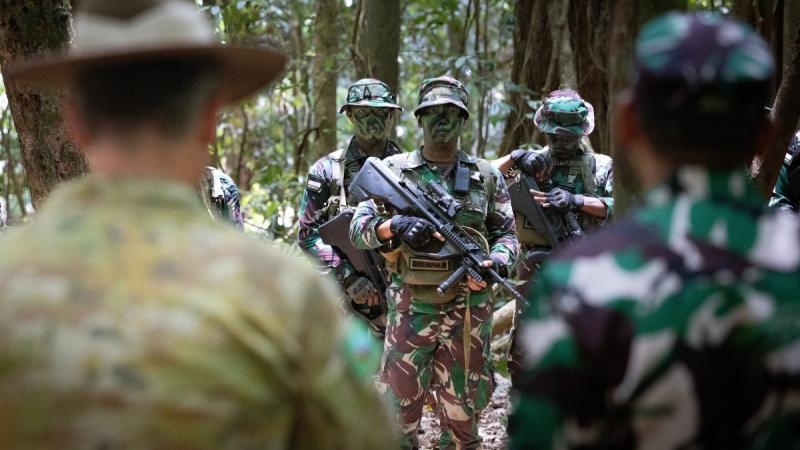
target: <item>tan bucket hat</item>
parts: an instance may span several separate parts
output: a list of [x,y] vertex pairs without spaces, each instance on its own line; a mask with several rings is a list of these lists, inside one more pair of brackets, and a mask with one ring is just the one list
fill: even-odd
[[78,71],[90,67],[112,66],[155,60],[178,60],[186,58],[204,60],[221,65],[220,93],[224,102],[235,102],[248,96],[276,78],[283,69],[287,61],[286,54],[267,48],[253,48],[220,44],[208,19],[192,2],[180,0],[84,0],[74,16],[74,40],[66,55],[51,55],[10,65],[8,69],[8,81],[34,87],[70,88]]

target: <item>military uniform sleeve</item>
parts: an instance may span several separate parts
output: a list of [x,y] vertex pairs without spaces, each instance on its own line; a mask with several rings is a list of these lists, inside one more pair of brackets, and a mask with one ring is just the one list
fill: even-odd
[[510,273],[512,267],[516,260],[519,247],[514,216],[507,187],[504,178],[496,168],[491,167],[495,184],[494,197],[489,203],[486,220],[486,225],[488,233],[488,240],[492,256],[504,262]]
[[769,202],[769,206],[780,209],[784,209],[793,211],[797,211],[798,207],[797,203],[793,203],[790,197],[787,164],[785,162],[781,168],[772,196]]
[[[324,222],[324,213],[323,209],[331,194],[330,190],[332,174],[330,168],[330,159],[322,158],[315,163],[310,170],[306,181],[306,185],[300,207],[298,239],[298,245],[320,262],[327,271],[335,268],[339,272],[354,272],[352,266],[337,253],[331,246],[324,243],[319,234],[319,228]],[[338,278],[345,278],[349,274],[345,273]],[[338,267],[344,263],[343,267]]]
[[292,282],[306,286],[302,290],[302,309],[294,361],[298,366],[293,377],[296,412],[293,422],[294,433],[291,448],[306,449],[377,449],[393,448],[396,441],[390,411],[372,382],[371,375],[375,371],[380,349],[364,328],[344,316],[331,293],[336,288],[326,280],[310,275],[299,279]]
[[350,225],[350,238],[356,247],[362,249],[376,249],[386,244],[379,240],[376,234],[376,228],[382,222],[389,218],[379,212],[376,203],[372,200],[367,200],[359,204]]
[[588,447],[602,443],[602,432],[614,432],[602,429],[603,419],[611,414],[606,400],[611,388],[621,382],[626,368],[633,332],[631,323],[620,313],[613,309],[585,303],[568,283],[574,267],[570,260],[562,259],[548,262],[539,274],[529,299],[530,305],[524,314],[519,337],[524,351],[523,372],[519,383],[520,403],[509,423],[509,431],[512,438],[511,449],[547,449],[560,447],[567,441],[567,447],[578,445],[577,439]]

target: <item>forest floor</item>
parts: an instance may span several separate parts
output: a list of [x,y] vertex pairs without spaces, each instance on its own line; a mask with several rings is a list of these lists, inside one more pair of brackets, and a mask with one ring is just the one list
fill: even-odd
[[[483,440],[483,450],[505,450],[507,446],[507,419],[510,408],[510,399],[509,395],[510,385],[510,379],[496,372],[494,376],[495,382],[495,388],[490,403],[484,410],[481,415],[479,427],[479,432]],[[425,412],[420,424],[419,437],[420,448],[427,450],[439,450],[438,442],[440,430],[438,419],[429,406],[425,405]]]

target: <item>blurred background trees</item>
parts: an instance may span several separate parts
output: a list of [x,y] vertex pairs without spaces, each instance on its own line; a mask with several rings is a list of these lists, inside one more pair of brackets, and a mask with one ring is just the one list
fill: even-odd
[[[636,184],[626,169],[625,150],[614,147],[611,122],[613,97],[629,83],[633,40],[642,23],[668,9],[712,10],[735,15],[758,29],[774,48],[782,71],[787,71],[800,24],[800,2],[783,0],[268,0],[196,0],[214,21],[220,36],[227,42],[266,44],[286,51],[291,59],[284,78],[252,100],[228,110],[221,116],[215,144],[210,148],[212,162],[231,175],[241,190],[248,229],[286,240],[293,240],[305,172],[318,157],[345,145],[352,132],[346,117],[337,113],[350,83],[362,77],[379,77],[397,89],[399,101],[405,108],[398,123],[396,139],[404,150],[417,148],[422,138],[412,112],[417,100],[417,88],[424,78],[450,73],[469,88],[471,116],[461,144],[471,154],[492,159],[520,146],[544,142],[532,123],[533,113],[546,93],[561,86],[576,89],[595,106],[596,128],[590,139],[595,151],[613,155],[616,161],[615,193],[622,208],[635,198]],[[62,128],[47,126],[48,114],[23,114],[21,109],[32,110],[36,102],[21,100],[0,90],[0,213],[6,211],[11,225],[25,220],[52,186],[85,170],[78,158],[73,169],[41,171],[39,167],[57,167],[71,152],[69,143],[42,146],[25,138],[26,133],[64,135]],[[0,0],[0,69],[15,56],[28,56],[67,45],[69,30],[58,32],[19,19],[22,5],[66,19],[77,0]],[[776,172],[786,146],[778,141],[755,173],[766,183]],[[797,124],[796,95],[776,111],[787,130]],[[25,156],[36,151],[46,156],[36,161]],[[35,128],[21,126],[28,120],[39,121]],[[26,52],[19,50],[19,42],[28,42]],[[40,41],[18,41],[39,35]]]

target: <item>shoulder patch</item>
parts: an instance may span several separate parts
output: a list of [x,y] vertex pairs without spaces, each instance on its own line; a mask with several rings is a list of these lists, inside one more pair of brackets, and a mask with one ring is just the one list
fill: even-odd
[[306,188],[311,191],[319,193],[322,188],[324,180],[316,175],[310,174],[308,177]]

